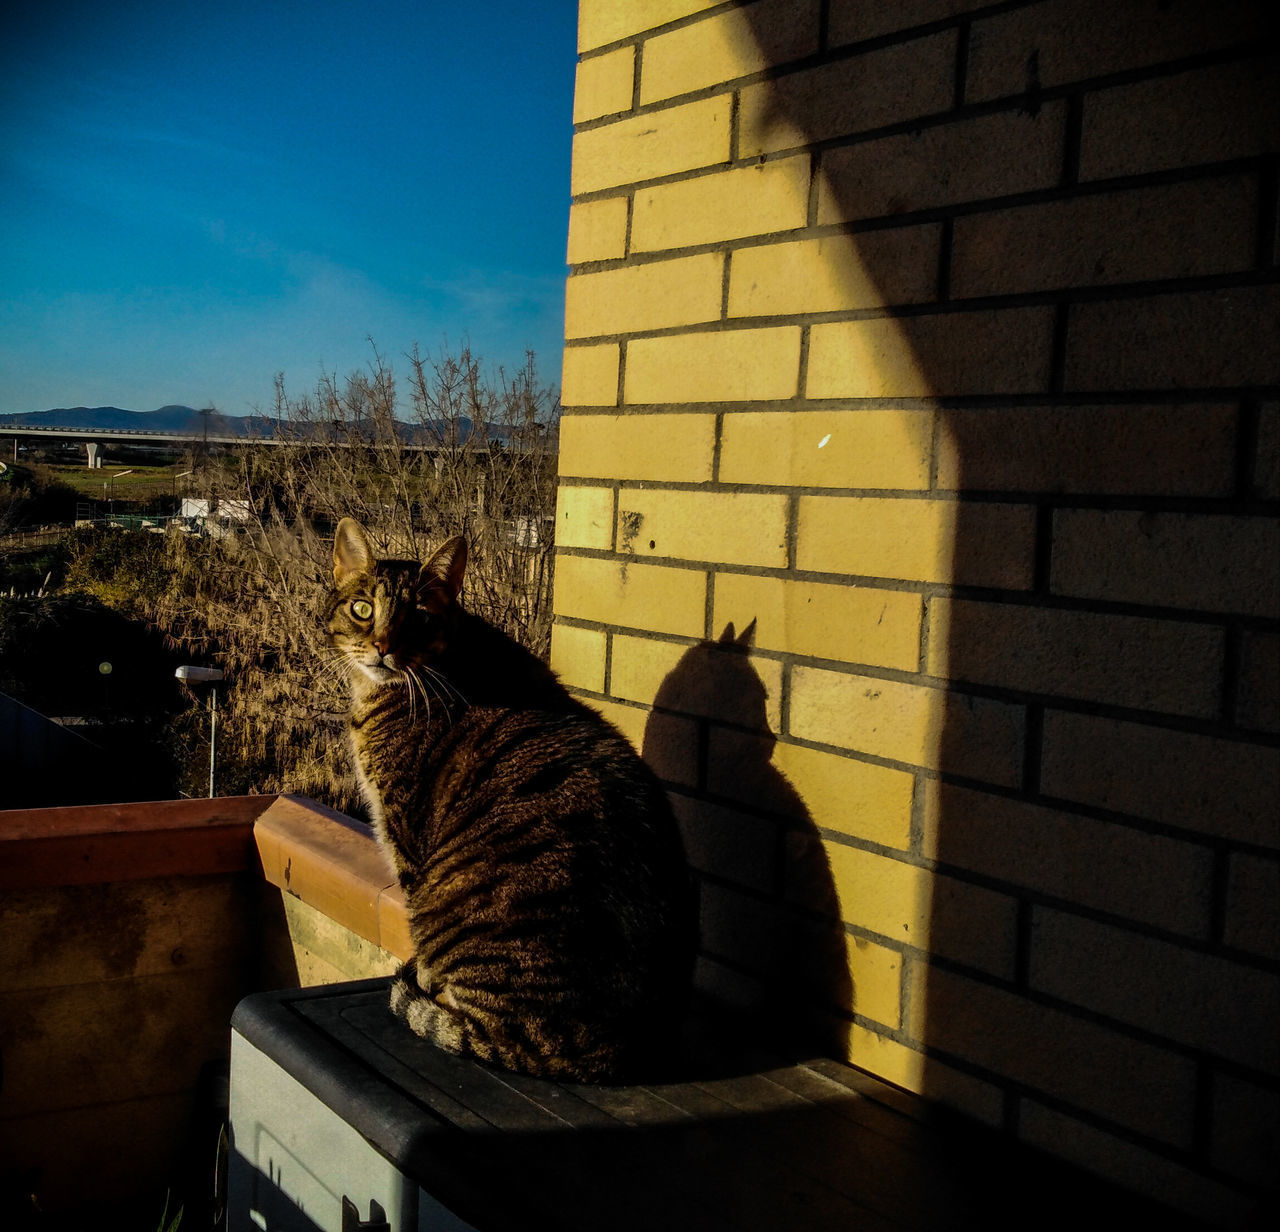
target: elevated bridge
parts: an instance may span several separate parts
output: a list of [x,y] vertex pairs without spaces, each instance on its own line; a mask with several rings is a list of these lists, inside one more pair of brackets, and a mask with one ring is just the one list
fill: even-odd
[[[12,457],[17,462],[19,442],[25,440],[66,440],[80,442],[85,446],[89,468],[101,465],[99,453],[102,444],[107,441],[135,444],[232,445],[275,446],[313,443],[333,447],[352,447],[349,441],[328,439],[316,434],[310,442],[302,432],[286,430],[279,435],[234,434],[216,431],[192,433],[153,430],[35,426],[0,424],[0,438],[11,438],[13,442]],[[407,451],[442,452],[449,447],[437,441],[420,442],[400,441],[400,447]],[[476,452],[488,453],[489,443],[469,446]],[[495,433],[491,431],[489,439],[497,439],[509,444],[504,433]]]

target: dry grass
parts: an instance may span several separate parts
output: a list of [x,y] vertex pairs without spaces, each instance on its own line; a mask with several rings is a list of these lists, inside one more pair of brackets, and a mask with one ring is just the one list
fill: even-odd
[[[321,653],[320,615],[331,576],[331,534],[339,517],[353,515],[367,527],[379,551],[421,559],[448,535],[463,534],[472,550],[464,601],[544,657],[549,649],[558,403],[552,391],[539,385],[533,359],[514,379],[488,378],[466,351],[432,361],[410,356],[407,421],[428,449],[406,450],[396,419],[397,387],[391,368],[377,355],[369,370],[344,380],[324,378],[313,393],[294,399],[278,384],[276,407],[280,424],[289,426],[290,444],[244,450],[237,466],[220,468],[212,496],[245,503],[250,518],[235,533],[205,539],[170,533],[164,540],[166,580],[162,594],[149,596],[150,616],[193,661],[217,664],[227,673],[228,687],[220,697],[219,792],[300,792],[352,812],[360,806],[341,735],[346,690]],[[192,748],[188,761],[196,765],[205,723],[195,709],[178,723],[175,738]]]

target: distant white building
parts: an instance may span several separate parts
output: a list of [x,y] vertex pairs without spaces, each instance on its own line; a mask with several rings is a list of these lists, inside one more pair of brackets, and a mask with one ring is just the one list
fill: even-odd
[[250,502],[246,500],[220,500],[214,503],[207,499],[183,497],[179,517],[206,520],[210,519],[225,523],[248,523],[252,518],[252,510]]

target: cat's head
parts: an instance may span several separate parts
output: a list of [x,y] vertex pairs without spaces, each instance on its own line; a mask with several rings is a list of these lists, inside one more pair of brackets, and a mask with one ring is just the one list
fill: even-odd
[[343,518],[336,530],[333,559],[334,586],[326,610],[326,629],[330,643],[348,664],[376,685],[398,680],[408,683],[415,668],[430,667],[444,654],[457,621],[457,602],[467,561],[467,545],[461,537],[450,538],[425,562],[376,558],[365,529],[352,518]]

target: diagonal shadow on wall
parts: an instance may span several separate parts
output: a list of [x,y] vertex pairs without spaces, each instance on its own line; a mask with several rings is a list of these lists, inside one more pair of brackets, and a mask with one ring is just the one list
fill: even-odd
[[[942,19],[912,31],[895,6],[821,4],[822,41],[811,55],[796,49],[805,7],[753,3],[736,10],[769,70],[737,115],[740,159],[745,131],[766,135],[759,158],[808,148],[813,165],[809,226],[856,255],[828,272],[847,281],[841,314],[809,325],[798,408],[898,410],[934,422],[928,491],[887,494],[935,499],[946,508],[930,561],[899,585],[923,595],[926,625],[918,672],[898,676],[908,690],[923,676],[933,705],[916,777],[910,862],[935,871],[925,953],[907,954],[902,1030],[925,1047],[917,1086],[995,1124],[1150,1188],[1141,1165],[1112,1158],[1115,1143],[1211,1175],[1211,1140],[1262,1143],[1274,1053],[1255,1047],[1266,1011],[1250,1011],[1251,1028],[1234,1028],[1222,993],[1184,946],[1221,945],[1223,864],[1214,873],[1199,834],[1275,846],[1256,794],[1238,784],[1276,775],[1259,744],[1269,739],[1248,657],[1266,634],[1245,633],[1243,661],[1224,616],[1216,627],[1195,610],[1211,607],[1273,620],[1257,596],[1274,592],[1274,566],[1260,566],[1250,515],[1276,490],[1258,445],[1260,400],[1274,397],[1274,235],[1254,241],[1254,208],[1274,219],[1274,151],[1264,65],[1250,31],[1267,29],[1264,6],[1134,5],[1129,32],[1081,37],[1099,61],[1043,87],[1041,6],[1018,7],[1000,33],[974,3],[931,7]],[[1241,519],[1213,565],[1194,563],[1206,514]],[[1238,1182],[1268,1183],[1266,1151],[1252,1148],[1227,1166]],[[1215,1010],[1195,1020],[1161,982],[1177,973]],[[1256,1088],[1234,1087],[1212,1054],[1249,1066]],[[912,280],[907,255],[932,251],[932,274]],[[1209,1108],[1230,1087],[1240,1100],[1230,1116]],[[1155,68],[1168,47],[1201,57]],[[1031,31],[1030,54],[1016,54],[1016,22]],[[1241,156],[1216,179],[1210,174],[1228,149]],[[1129,76],[1089,81],[1103,67],[1124,66]],[[1187,1046],[1202,1048],[1195,1076],[1183,1062]],[[845,319],[886,323],[841,335]],[[860,755],[898,757],[868,742]]]

